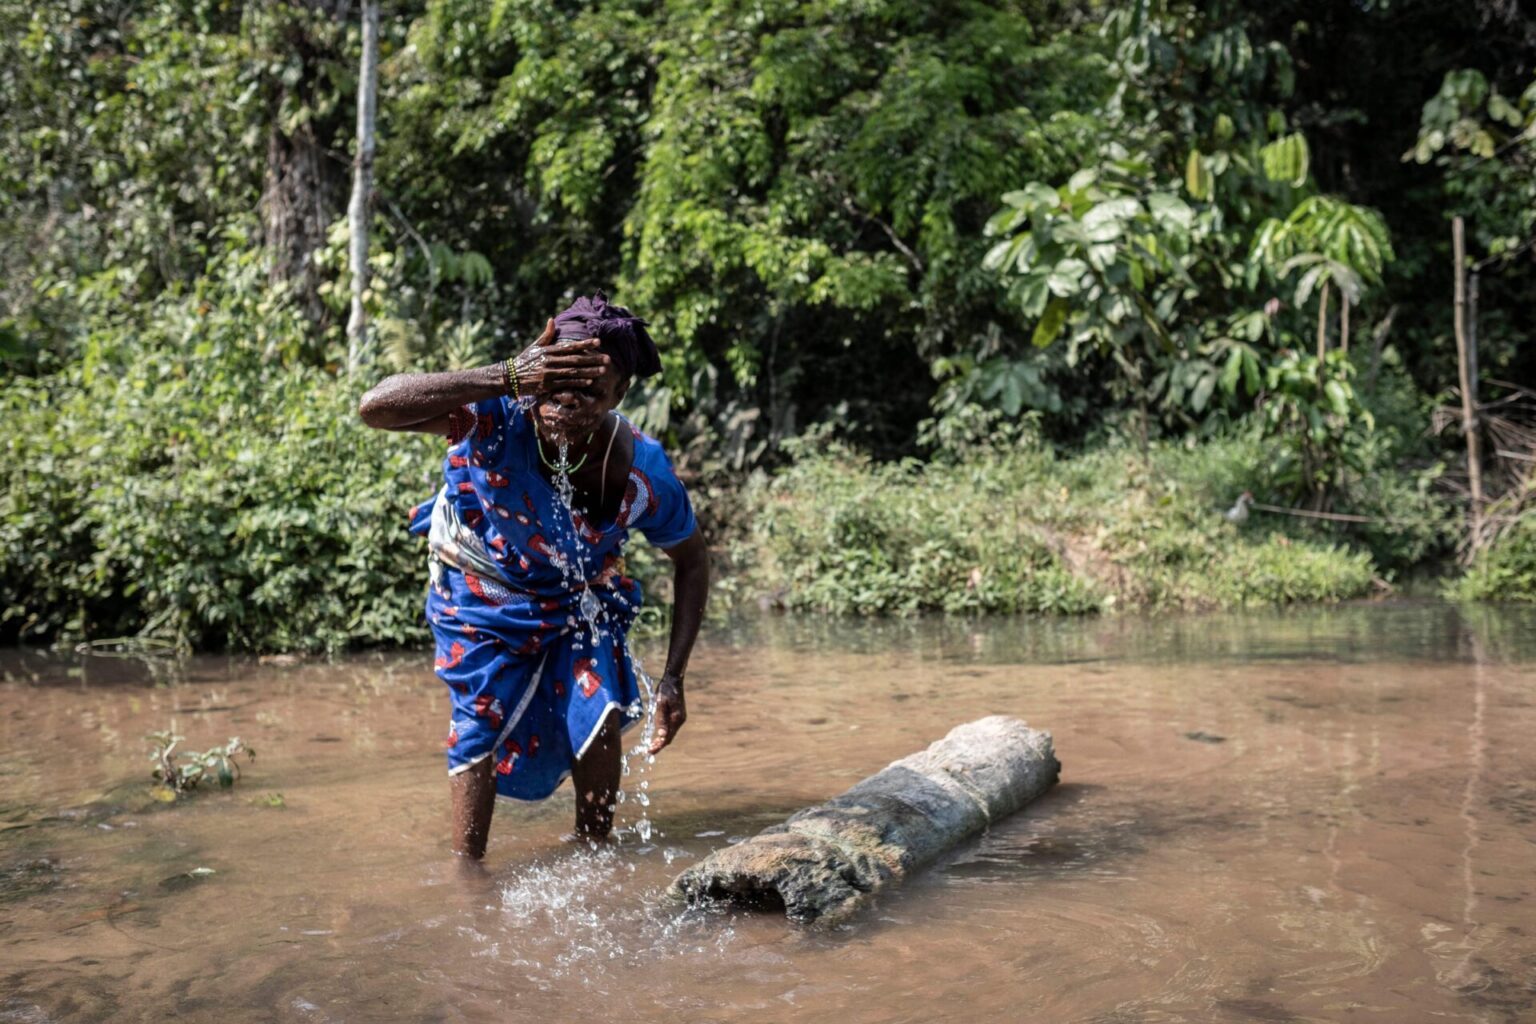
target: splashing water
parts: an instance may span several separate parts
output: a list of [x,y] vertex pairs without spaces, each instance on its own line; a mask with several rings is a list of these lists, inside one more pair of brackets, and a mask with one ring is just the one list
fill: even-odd
[[[636,900],[615,900],[614,894],[635,886],[636,865],[608,847],[598,847],[548,862],[530,864],[501,886],[498,929],[503,935],[486,934],[484,922],[476,930],[493,958],[500,953],[503,937],[520,952],[515,959],[502,965],[525,968],[528,978],[543,988],[575,982],[587,988],[612,985],[611,969],[640,966],[684,955],[723,953],[736,936],[729,922],[721,926],[719,910],[679,909],[664,903],[658,890],[646,888]],[[539,936],[537,944],[526,941],[529,935]]]
[[[581,539],[582,527],[574,502],[574,485],[570,477],[569,442],[563,439],[558,443],[558,458],[554,468],[553,485],[557,497],[565,509],[567,522],[556,525],[567,544],[556,544],[552,561],[569,590],[580,592],[577,605],[581,620],[569,619],[567,625],[576,631],[573,644],[578,650],[585,646],[595,646],[609,637],[608,614],[589,583],[598,567],[588,565]],[[624,644],[625,657],[639,684],[642,697],[624,711],[628,715],[641,717],[640,741],[622,753],[620,787],[616,795],[616,807],[629,801],[624,780],[635,782],[634,802],[640,809],[631,830],[643,845],[638,852],[649,852],[652,837],[665,835],[654,827],[648,816],[650,803],[649,780],[644,777],[656,760],[648,751],[655,734],[656,691],[640,660]],[[618,828],[615,834],[622,838],[630,829]],[[566,549],[576,552],[574,561],[564,555]]]

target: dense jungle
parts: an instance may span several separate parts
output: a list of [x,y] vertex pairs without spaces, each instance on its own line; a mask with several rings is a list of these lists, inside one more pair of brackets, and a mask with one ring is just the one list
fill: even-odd
[[[1254,2],[553,0],[382,2],[363,332],[348,339],[350,225],[362,32],[351,0],[0,0],[0,642],[151,642],[185,649],[310,650],[420,643],[424,548],[405,532],[407,509],[434,491],[443,442],[371,432],[357,419],[358,397],[387,372],[479,366],[524,347],[571,297],[598,289],[650,320],[665,371],[629,396],[625,411],[673,452],[716,551],[718,604],[863,614],[1071,613],[1270,605],[1424,592],[1470,601],[1536,601],[1536,18],[1512,0],[1277,0]],[[633,545],[633,570],[665,592],[655,556]]]

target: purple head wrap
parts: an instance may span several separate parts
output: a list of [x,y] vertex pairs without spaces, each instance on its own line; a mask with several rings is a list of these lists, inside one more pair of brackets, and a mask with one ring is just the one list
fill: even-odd
[[590,297],[579,297],[570,307],[555,316],[557,341],[599,338],[601,349],[609,355],[621,376],[643,378],[659,373],[661,368],[657,347],[647,331],[647,321],[632,315],[628,309],[610,304],[601,290]]

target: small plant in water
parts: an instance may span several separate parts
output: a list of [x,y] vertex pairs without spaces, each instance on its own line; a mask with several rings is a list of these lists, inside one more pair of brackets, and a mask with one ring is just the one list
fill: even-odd
[[182,751],[173,758],[174,749],[185,737],[168,730],[149,734],[145,737],[153,744],[150,759],[155,766],[152,773],[154,779],[173,800],[176,795],[195,789],[205,780],[216,778],[220,788],[229,788],[240,778],[241,772],[236,757],[243,753],[248,760],[255,760],[255,751],[237,737],[230,739],[227,744],[200,752]]

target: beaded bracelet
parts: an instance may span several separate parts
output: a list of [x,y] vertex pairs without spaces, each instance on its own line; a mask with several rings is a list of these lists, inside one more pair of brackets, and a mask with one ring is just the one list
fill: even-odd
[[521,399],[519,375],[514,357],[509,357],[502,363],[502,373],[505,392],[517,399]]

